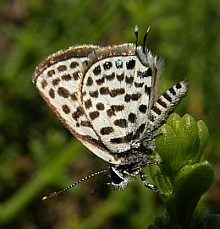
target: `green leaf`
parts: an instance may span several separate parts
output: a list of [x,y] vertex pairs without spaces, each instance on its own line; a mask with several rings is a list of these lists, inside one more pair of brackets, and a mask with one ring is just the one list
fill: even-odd
[[172,114],[164,125],[159,129],[157,138],[156,139],[156,151],[155,157],[157,161],[160,160],[165,164],[151,167],[151,174],[154,181],[163,194],[161,198],[166,208],[171,225],[177,224],[187,228],[192,220],[194,210],[200,198],[211,186],[214,176],[213,167],[206,161],[200,161],[202,155],[207,144],[209,135],[208,129],[203,121],[196,122],[194,118],[188,114],[184,115],[181,119],[178,114]]

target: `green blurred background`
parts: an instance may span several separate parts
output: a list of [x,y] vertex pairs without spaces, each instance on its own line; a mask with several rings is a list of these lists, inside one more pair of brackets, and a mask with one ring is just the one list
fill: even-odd
[[177,109],[177,113],[181,115],[188,113],[198,120],[203,119],[209,127],[210,133],[210,140],[204,157],[215,167],[215,180],[211,189],[203,198],[197,210],[207,207],[211,213],[220,213],[220,189],[218,185],[220,181],[220,77],[220,0],[190,0],[181,1],[169,0],[165,1],[129,0],[122,1],[114,0],[13,0],[1,0],[0,9],[0,185],[0,228],[36,229],[57,228],[67,229],[78,228],[108,228],[146,228],[149,224],[154,222],[155,217],[164,214],[164,209],[159,199],[158,195],[144,188],[139,179],[134,180],[124,191],[113,191],[101,181],[100,187],[94,196],[89,195],[99,181],[99,177],[93,178],[75,187],[63,195],[45,202],[41,201],[41,196],[60,189],[92,173],[106,168],[108,164],[95,156],[74,139],[41,98],[31,81],[32,74],[36,66],[50,54],[76,44],[97,44],[102,45],[117,44],[127,42],[135,42],[134,27],[137,23],[139,30],[139,44],[148,26],[151,26],[147,44],[151,50],[165,61],[165,68],[161,82],[161,92],[186,77],[190,83],[188,95]]

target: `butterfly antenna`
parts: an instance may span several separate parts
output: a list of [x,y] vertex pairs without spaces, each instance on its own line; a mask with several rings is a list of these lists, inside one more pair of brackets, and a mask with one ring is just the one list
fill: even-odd
[[97,172],[85,177],[78,181],[74,183],[60,191],[57,191],[43,197],[42,200],[44,201],[50,199],[59,195],[63,193],[77,185],[82,182],[88,179],[101,174],[105,174],[109,171],[107,170],[104,170]]
[[148,27],[146,32],[144,36],[143,43],[143,52],[145,52],[146,46],[147,38],[150,28],[151,27]]
[[136,45],[136,49],[138,45],[138,27],[139,26],[135,25],[135,29],[134,27],[136,41],[135,43]]

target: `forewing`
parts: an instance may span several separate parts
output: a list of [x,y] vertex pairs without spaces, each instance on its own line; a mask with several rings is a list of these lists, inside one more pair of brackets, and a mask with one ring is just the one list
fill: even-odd
[[98,46],[86,45],[76,46],[63,51],[60,51],[50,56],[36,68],[33,77],[33,81],[43,98],[56,114],[58,117],[70,131],[76,137],[95,154],[107,161],[116,164],[117,162],[115,158],[108,154],[108,151],[100,141],[98,135],[95,133],[89,120],[85,114],[79,100],[81,96],[80,85],[82,76],[82,68],[87,66],[88,55],[99,48]]

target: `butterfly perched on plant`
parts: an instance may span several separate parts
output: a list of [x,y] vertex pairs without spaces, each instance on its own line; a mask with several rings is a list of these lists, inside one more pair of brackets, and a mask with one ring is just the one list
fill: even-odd
[[[104,46],[104,47],[93,45],[77,45],[51,55],[37,67],[33,75],[33,81],[43,98],[73,135],[92,152],[99,157],[110,164],[109,168],[86,177],[63,190],[45,197],[46,200],[63,192],[86,179],[101,173],[105,173],[109,174],[112,180],[109,185],[116,189],[121,189],[127,186],[133,177],[139,175],[143,184],[148,188],[156,191],[155,186],[147,182],[143,170],[144,167],[159,163],[152,163],[152,152],[156,149],[155,142],[158,128],[163,124],[179,103],[186,94],[188,86],[188,81],[184,79],[169,89],[156,100],[157,81],[161,72],[162,63],[146,47],[146,42],[147,32],[144,37],[143,47],[133,43],[127,43],[119,45]],[[138,33],[137,26],[135,30],[136,38]]]

